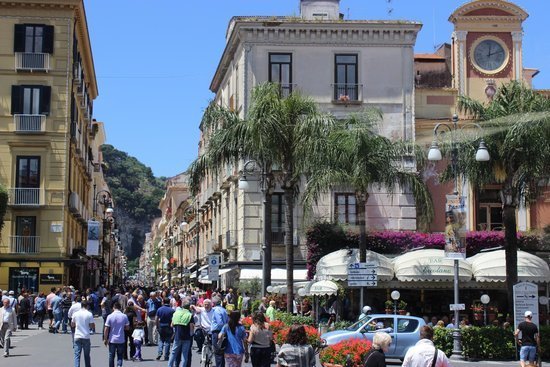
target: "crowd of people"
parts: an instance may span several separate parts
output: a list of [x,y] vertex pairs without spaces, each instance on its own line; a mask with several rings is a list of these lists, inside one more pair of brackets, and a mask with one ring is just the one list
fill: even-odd
[[[252,299],[244,292],[240,293],[230,288],[226,291],[203,290],[190,288],[168,288],[149,290],[139,287],[122,287],[108,289],[102,286],[81,291],[70,286],[61,288],[53,287],[47,295],[42,292],[34,294],[23,289],[16,295],[12,290],[4,294],[0,291],[4,307],[0,311],[1,328],[0,341],[4,348],[4,357],[8,357],[11,333],[19,329],[28,329],[30,324],[35,324],[38,329],[45,329],[54,334],[71,334],[74,354],[75,366],[80,366],[81,356],[86,367],[90,366],[91,335],[102,329],[103,343],[108,347],[109,367],[122,366],[124,360],[142,361],[142,346],[156,347],[156,360],[166,360],[169,366],[191,367],[192,344],[196,343],[197,352],[202,360],[209,358],[207,351],[212,351],[212,367],[237,367],[250,360],[253,367],[268,367],[275,358],[279,366],[315,367],[315,352],[308,343],[304,326],[296,325],[289,330],[287,342],[275,353],[274,335],[267,320],[274,320],[277,301],[261,298],[257,312],[251,313]],[[253,324],[247,332],[241,324],[241,318],[252,315]],[[307,304],[298,306],[308,313],[312,307]],[[102,318],[103,326],[96,322]]]

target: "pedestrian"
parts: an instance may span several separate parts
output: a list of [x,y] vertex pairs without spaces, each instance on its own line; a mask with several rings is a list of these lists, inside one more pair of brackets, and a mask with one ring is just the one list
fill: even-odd
[[[540,347],[540,337],[537,325],[532,322],[532,312],[527,310],[524,314],[525,320],[519,323],[514,333],[514,335],[519,345],[521,345],[520,352],[520,366],[525,367],[528,360],[530,365],[535,365],[536,354]],[[521,332],[521,338],[518,337]]]
[[271,344],[273,341],[273,334],[269,327],[269,323],[267,323],[264,314],[260,312],[256,312],[253,316],[253,323],[250,328],[250,332],[247,340],[250,347],[250,354],[252,365],[254,367],[269,367],[271,360]]
[[62,332],[65,334],[69,333],[67,328],[69,324],[70,320],[69,319],[68,313],[72,305],[72,294],[70,290],[66,293],[65,294],[61,302],[62,312]]
[[[72,319],[75,313],[81,310],[82,306],[81,301],[82,303],[82,299],[81,296],[76,296],[75,301],[72,305],[68,312],[68,317],[71,323],[71,336],[74,343],[74,338],[76,330],[77,329],[73,326]],[[88,306],[88,312],[92,306],[92,305],[89,301]],[[94,323],[94,327],[95,329],[95,325]]]
[[112,310],[112,300],[111,295],[109,291],[105,291],[104,296],[101,301],[100,305],[101,309],[101,315],[103,319],[105,325],[106,320],[109,314],[111,314]]
[[241,305],[240,306],[241,314],[245,317],[247,317],[250,313],[251,301],[251,297],[246,294],[248,293],[244,292],[243,292]]
[[31,310],[31,303],[28,295],[25,291],[24,293],[23,291],[21,300],[19,302],[19,309],[18,313],[20,324],[20,329],[23,330],[28,330],[29,328],[29,321]]
[[248,363],[249,358],[248,345],[246,337],[246,332],[244,328],[240,323],[241,315],[239,311],[232,311],[229,317],[228,323],[224,326],[218,336],[218,338],[227,338],[227,345],[224,351],[225,367],[242,367],[243,355],[245,356],[245,363]]
[[[128,356],[133,357],[135,354],[135,345],[133,342],[133,337],[132,337],[135,326],[137,322],[137,319],[133,301],[129,300],[126,308],[123,313],[127,316],[129,323],[129,328],[125,332],[125,340],[124,355],[124,359],[127,360]],[[128,348],[131,349],[128,354]]]
[[403,361],[402,367],[424,367],[428,366],[439,367],[447,367],[451,365],[444,352],[435,347],[433,341],[433,328],[427,325],[420,328],[420,340],[411,348],[407,352]]
[[171,325],[172,318],[175,311],[170,307],[170,300],[167,296],[163,300],[163,305],[157,310],[156,317],[156,327],[158,331],[159,335],[158,348],[156,360],[160,360],[162,357],[164,351],[164,360],[167,361],[169,360],[170,349],[173,332]]
[[264,313],[266,312],[268,306],[267,305],[267,298],[262,296],[261,301],[258,307],[258,311]]
[[267,309],[265,313],[267,317],[268,317],[270,321],[274,321],[276,319],[275,315],[276,309],[275,311],[276,302],[273,300],[272,299],[269,303],[269,307]]
[[303,325],[292,325],[289,330],[285,344],[282,345],[277,356],[277,366],[291,366],[310,367],[314,367],[316,362],[315,353],[311,345],[309,345],[306,332]]
[[156,314],[159,308],[161,307],[162,303],[157,297],[157,292],[152,291],[149,298],[146,303],[147,307],[147,319],[148,339],[149,343],[156,345],[158,344],[158,335],[156,325]]
[[63,317],[62,299],[58,293],[60,293],[58,291],[51,301],[52,310],[54,318],[54,323],[50,331],[50,332],[54,333],[58,333],[59,331],[59,326],[61,325]]
[[382,332],[376,332],[373,338],[372,347],[367,356],[365,360],[364,367],[386,367],[385,354],[389,349],[391,342],[391,337],[388,333]]
[[178,358],[181,362],[181,366],[186,367],[190,356],[192,337],[194,330],[193,316],[190,310],[190,303],[188,299],[183,299],[181,307],[177,308],[173,315],[171,324],[174,329],[174,338],[171,353],[169,358],[168,367],[179,366]]
[[49,319],[49,325],[50,333],[53,328],[54,322],[54,318],[52,305],[51,301],[55,298],[56,294],[56,287],[52,287],[50,292],[46,298],[46,307]]
[[122,366],[125,342],[125,331],[129,329],[129,321],[127,316],[121,312],[121,304],[117,302],[112,303],[113,311],[107,318],[105,324],[103,337],[105,346],[109,346],[109,367],[114,367],[115,354],[116,354],[118,367]]
[[371,307],[367,305],[368,306],[364,306],[362,310],[362,313],[360,314],[358,319],[359,321],[365,319],[372,313],[372,309]]
[[91,361],[90,352],[91,348],[90,331],[95,329],[93,314],[88,310],[89,306],[88,302],[84,300],[80,302],[80,309],[72,314],[71,321],[71,327],[74,331],[74,341],[73,345],[74,355],[74,367],[80,367],[80,358],[83,351],[84,356],[84,361],[85,367],[91,367]]
[[199,323],[201,329],[204,334],[203,344],[200,345],[201,355],[201,363],[206,360],[206,350],[204,347],[204,339],[208,338],[207,342],[212,343],[212,322],[214,311],[212,307],[212,301],[209,299],[204,299],[202,303],[203,307],[199,306],[194,307],[195,312],[198,317]]
[[43,324],[46,312],[46,300],[45,296],[43,292],[40,292],[38,296],[35,300],[34,303],[34,307],[35,315],[37,319],[38,323],[38,328],[39,330],[43,330]]
[[218,336],[222,329],[228,321],[228,316],[226,311],[221,305],[221,299],[217,296],[212,298],[213,311],[211,327],[212,343],[214,350],[216,351],[215,356],[215,361],[216,367],[225,367],[225,360],[223,357],[222,353],[218,353],[216,350],[218,346]]
[[132,355],[132,361],[138,360],[139,361],[143,361],[142,357],[141,348],[144,342],[145,335],[144,330],[145,322],[141,321],[136,324],[136,325],[131,336],[133,340],[133,343],[135,347],[135,353],[136,354]]
[[6,298],[2,300],[3,306],[0,310],[0,343],[3,345],[4,351],[3,357],[8,357],[11,339],[12,332],[15,332],[17,329],[17,316],[14,308],[10,306],[10,300]]

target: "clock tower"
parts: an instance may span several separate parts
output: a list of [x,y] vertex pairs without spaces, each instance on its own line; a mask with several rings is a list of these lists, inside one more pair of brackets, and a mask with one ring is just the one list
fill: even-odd
[[495,93],[498,86],[511,80],[524,80],[524,73],[522,59],[522,40],[523,36],[522,23],[529,15],[518,6],[506,0],[475,0],[462,5],[448,18],[454,25],[452,48],[453,56],[452,70],[453,78],[453,86],[458,90],[458,94],[468,96],[484,102],[491,98]]

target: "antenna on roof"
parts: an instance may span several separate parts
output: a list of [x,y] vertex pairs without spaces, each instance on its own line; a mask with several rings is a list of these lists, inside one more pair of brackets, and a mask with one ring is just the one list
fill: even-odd
[[432,26],[433,32],[433,43],[434,53],[436,50],[436,46],[437,48],[436,41],[436,8],[434,3],[433,12],[433,17],[432,21],[433,27]]

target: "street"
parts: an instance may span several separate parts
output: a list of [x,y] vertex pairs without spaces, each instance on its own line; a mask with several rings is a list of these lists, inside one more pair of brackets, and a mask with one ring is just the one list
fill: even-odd
[[[43,366],[73,366],[73,353],[70,334],[51,334],[46,330],[37,330],[35,325],[31,325],[31,330],[17,330],[12,338],[12,347],[9,358],[0,358],[0,365],[4,367]],[[92,366],[99,366],[103,367],[108,365],[108,350],[102,343],[100,333],[95,333],[92,337],[91,358]],[[168,366],[166,361],[156,361],[157,347],[142,347],[144,362],[124,361],[124,366],[138,366],[144,364],[148,366]],[[452,366],[491,366],[514,367],[519,366],[519,362],[513,361],[502,362],[498,361],[479,361],[475,362],[457,361],[452,361]],[[194,346],[192,362],[192,367],[199,367],[199,357]],[[98,331],[103,324],[101,318],[96,318],[96,328]],[[400,361],[390,360],[387,365],[400,366]],[[242,364],[247,367],[252,364]],[[82,367],[85,361],[81,360]]]

